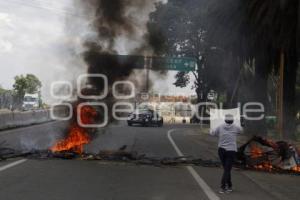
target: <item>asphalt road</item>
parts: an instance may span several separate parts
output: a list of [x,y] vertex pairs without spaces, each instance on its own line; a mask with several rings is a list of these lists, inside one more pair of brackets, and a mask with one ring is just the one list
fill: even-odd
[[[123,163],[96,161],[64,160],[30,160],[19,158],[0,162],[0,199],[7,200],[75,200],[79,199],[98,200],[172,200],[241,199],[245,200],[250,199],[264,200],[279,199],[299,199],[300,192],[298,188],[300,184],[300,177],[285,175],[278,175],[252,171],[234,170],[233,175],[234,192],[230,194],[218,194],[219,184],[222,170],[218,168],[192,167],[191,166],[169,167],[141,166]],[[101,150],[113,150],[127,144],[127,150],[137,151],[141,154],[158,157],[170,157],[183,155],[216,160],[216,138],[207,135],[205,130],[196,125],[166,125],[160,128],[156,127],[128,127],[124,125],[115,125],[103,130],[99,130],[96,137],[91,144],[87,146],[85,150],[91,152],[97,152]],[[50,123],[0,132],[0,141],[6,141],[6,145],[18,149],[30,148],[41,149],[47,148],[54,144],[57,139],[62,137],[65,131],[65,123],[61,122]]]

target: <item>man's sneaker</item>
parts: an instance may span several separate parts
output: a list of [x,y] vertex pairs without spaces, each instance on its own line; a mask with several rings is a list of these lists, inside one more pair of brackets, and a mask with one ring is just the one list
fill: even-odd
[[233,192],[233,191],[232,187],[228,187],[226,190],[227,193]]
[[225,189],[221,188],[219,191],[220,194],[223,194],[227,191]]

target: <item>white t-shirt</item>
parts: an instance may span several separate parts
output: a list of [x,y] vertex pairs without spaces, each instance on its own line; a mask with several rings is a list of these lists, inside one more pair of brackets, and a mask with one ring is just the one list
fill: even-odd
[[227,124],[225,123],[219,126],[215,129],[210,132],[211,135],[219,137],[218,147],[226,149],[228,151],[237,151],[237,147],[236,138],[237,134],[241,134],[242,132],[242,128],[233,124]]

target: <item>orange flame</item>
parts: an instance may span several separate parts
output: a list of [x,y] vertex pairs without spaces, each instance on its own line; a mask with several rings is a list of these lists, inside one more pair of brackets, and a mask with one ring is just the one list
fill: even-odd
[[300,173],[300,165],[294,167],[293,166],[292,171]]
[[[81,154],[83,151],[83,146],[91,141],[90,137],[86,129],[81,127],[76,123],[72,123],[70,130],[66,138],[59,141],[52,147],[49,149],[53,152],[70,151],[72,151]],[[80,117],[83,124],[92,124],[97,114],[96,110],[93,107],[89,106],[84,106],[81,108]],[[75,115],[76,117],[76,112]]]
[[264,163],[257,165],[254,166],[255,169],[267,171],[271,172],[273,169],[273,165],[272,164],[268,162],[264,162]]
[[263,152],[261,148],[260,148],[256,145],[252,145],[251,147],[250,154],[251,158],[258,158],[262,156],[263,154]]
[[[266,160],[261,163],[253,166],[251,166],[255,169],[265,171],[271,172],[277,169],[278,171],[278,167],[274,166],[273,166],[271,162],[267,160]],[[252,144],[254,145],[251,145],[250,153],[250,157],[253,159],[259,158],[263,156],[263,151],[258,145]],[[300,173],[300,165],[298,165],[296,166],[291,168],[287,171],[291,171],[296,173]],[[273,144],[275,143],[271,143],[269,144]]]
[[[251,147],[250,154],[251,158],[254,159],[259,158],[263,156],[263,150],[258,146],[254,144],[253,143]],[[273,166],[270,162],[266,160],[266,161],[263,162],[257,165],[254,165],[253,167],[258,170],[271,171],[272,171],[273,167]]]
[[83,151],[83,146],[84,144],[88,144],[90,142],[90,138],[86,131],[82,128],[76,124],[72,126],[68,135],[67,138],[57,142],[51,149],[51,151],[55,152],[66,151],[73,151],[77,153],[82,153]]

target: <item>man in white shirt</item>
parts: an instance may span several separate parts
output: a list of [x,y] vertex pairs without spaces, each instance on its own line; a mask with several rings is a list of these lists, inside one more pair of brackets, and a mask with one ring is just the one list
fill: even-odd
[[226,115],[225,116],[225,123],[219,126],[215,129],[210,132],[211,135],[219,137],[218,146],[218,153],[224,170],[221,182],[221,188],[220,193],[228,192],[232,192],[231,171],[237,150],[236,136],[242,132],[242,128],[234,124],[234,119],[233,115],[229,114],[228,114]]

